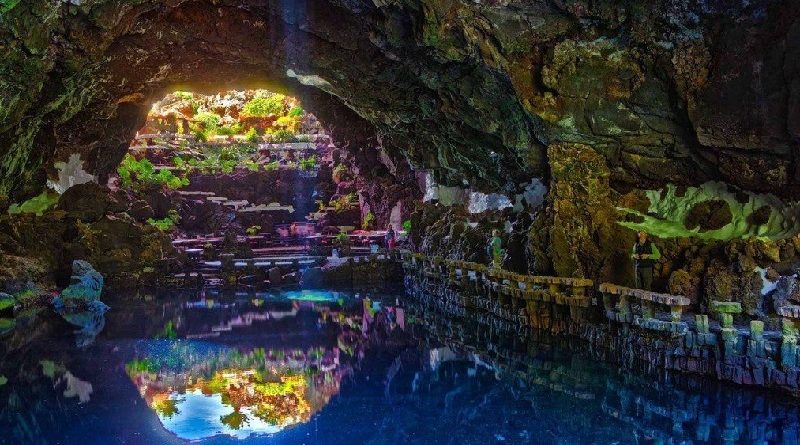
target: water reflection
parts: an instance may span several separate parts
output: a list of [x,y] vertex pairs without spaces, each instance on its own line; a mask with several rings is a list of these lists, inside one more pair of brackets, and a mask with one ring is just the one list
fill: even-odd
[[298,295],[210,295],[114,301],[105,329],[88,349],[76,349],[70,326],[58,318],[42,320],[35,330],[0,341],[0,373],[9,379],[0,391],[0,444],[34,444],[185,443],[188,439],[206,444],[295,443],[344,444],[423,444],[726,443],[798,443],[798,407],[785,397],[693,379],[629,374],[599,363],[582,345],[560,338],[521,335],[501,323],[478,317],[447,317],[426,305],[407,301],[398,307],[395,297],[358,298],[345,294],[297,299]]
[[182,438],[194,440],[222,433],[242,438],[254,434],[273,434],[293,425],[309,421],[312,415],[322,409],[334,395],[338,394],[342,378],[351,372],[351,368],[341,363],[339,349],[314,348],[307,350],[266,350],[259,348],[243,354],[237,349],[222,349],[218,351],[203,351],[190,343],[173,345],[168,353],[133,360],[126,365],[127,373],[150,408],[156,412],[165,428]]

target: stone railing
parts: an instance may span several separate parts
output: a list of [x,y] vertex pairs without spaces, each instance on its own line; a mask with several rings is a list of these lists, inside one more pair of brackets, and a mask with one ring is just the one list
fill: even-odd
[[[598,289],[602,293],[605,312],[608,319],[622,323],[632,323],[643,328],[660,331],[685,333],[687,329],[687,324],[681,320],[684,309],[690,305],[690,300],[683,296],[671,295],[624,287],[608,283],[602,283]],[[666,309],[668,317],[662,317],[658,310],[662,308]],[[635,305],[639,311],[633,310]]]

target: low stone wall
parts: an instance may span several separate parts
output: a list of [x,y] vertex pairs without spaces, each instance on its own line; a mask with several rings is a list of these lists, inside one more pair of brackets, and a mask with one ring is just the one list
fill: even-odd
[[763,322],[753,321],[747,326],[734,326],[732,314],[742,311],[737,303],[721,302],[712,305],[712,315],[684,313],[683,308],[689,304],[679,296],[660,294],[605,284],[596,289],[590,280],[553,277],[536,277],[515,274],[477,264],[407,254],[404,259],[407,292],[414,298],[435,298],[440,309],[455,314],[473,313],[501,319],[517,331],[541,331],[554,335],[570,336],[585,340],[598,359],[654,372],[669,370],[708,376],[735,383],[781,389],[800,397],[800,370],[797,351],[797,319],[789,307],[782,310],[782,331],[765,331]]
[[373,254],[361,257],[354,257],[331,261],[322,267],[315,267],[304,270],[302,276],[300,284],[302,288],[355,288],[376,287],[385,288],[402,282],[403,276],[403,269],[400,262],[400,257],[398,251],[389,253]]

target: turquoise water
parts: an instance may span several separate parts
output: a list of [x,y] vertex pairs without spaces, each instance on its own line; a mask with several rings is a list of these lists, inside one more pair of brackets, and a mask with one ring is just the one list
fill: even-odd
[[469,319],[449,320],[396,296],[321,292],[257,294],[143,295],[107,299],[110,307],[105,328],[92,345],[78,350],[70,327],[55,316],[45,314],[0,341],[0,374],[9,379],[0,389],[0,444],[11,444],[264,444],[518,444],[799,443],[798,406],[788,396],[674,376],[640,376],[598,363],[582,353],[581,345],[561,339],[523,336]]

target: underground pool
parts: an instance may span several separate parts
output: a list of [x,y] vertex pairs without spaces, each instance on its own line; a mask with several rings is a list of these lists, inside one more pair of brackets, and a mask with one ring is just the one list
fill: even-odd
[[0,389],[2,444],[200,443],[205,444],[418,444],[441,443],[477,444],[582,443],[796,443],[800,437],[797,404],[769,392],[672,374],[648,375],[633,373],[593,360],[578,343],[552,337],[524,335],[467,315],[448,318],[425,301],[394,294],[317,291],[303,295],[293,292],[248,294],[154,293],[148,295],[110,297],[107,325],[90,346],[77,348],[71,327],[55,315],[38,321],[25,348],[3,361],[0,371],[8,380]]

